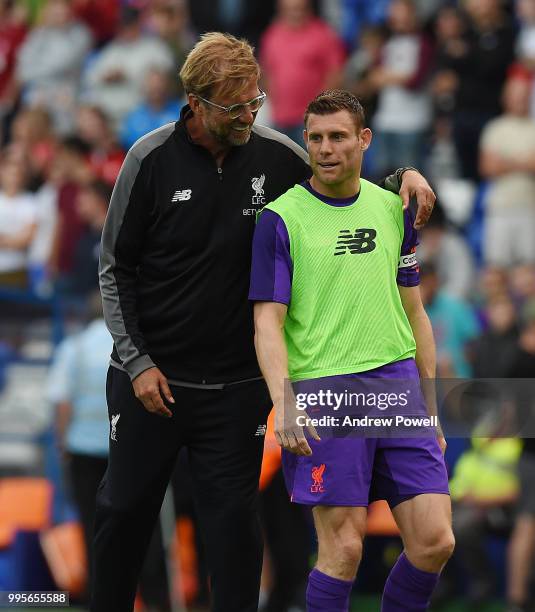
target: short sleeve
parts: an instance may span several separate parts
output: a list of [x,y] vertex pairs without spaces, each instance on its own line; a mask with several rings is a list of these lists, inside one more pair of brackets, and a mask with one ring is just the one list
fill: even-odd
[[408,207],[404,212],[404,234],[400,254],[400,259],[398,265],[397,284],[406,287],[419,286],[419,268],[416,256],[416,248],[419,243],[417,231],[413,228],[414,218]]
[[58,346],[49,372],[46,389],[46,396],[49,401],[55,404],[62,402],[72,401],[73,391],[73,387],[74,369],[76,361],[75,354],[75,346],[73,338],[67,338]]
[[486,125],[482,131],[479,144],[480,150],[498,153],[502,151],[502,139],[504,135],[504,130],[500,129],[502,124],[501,120],[493,120]]
[[290,243],[287,228],[282,218],[276,213],[268,209],[263,211],[260,216],[254,233],[253,244],[250,289],[248,298],[252,301],[268,301],[282,303],[288,305],[290,302],[293,265],[290,253]]

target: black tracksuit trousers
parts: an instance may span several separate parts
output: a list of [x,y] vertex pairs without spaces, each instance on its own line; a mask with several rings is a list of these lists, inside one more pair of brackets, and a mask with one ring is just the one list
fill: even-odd
[[91,612],[132,612],[139,575],[145,554],[179,450],[184,445],[188,449],[195,501],[203,537],[210,576],[213,612],[253,612],[257,610],[262,558],[262,541],[257,515],[257,494],[264,440],[262,426],[266,424],[271,405],[265,381],[254,381],[228,385],[216,390],[170,386],[176,404],[168,404],[174,416],[168,419],[148,412],[135,397],[128,374],[110,366],[107,381],[108,416],[121,415],[116,424],[116,440],[110,440],[109,466],[97,492]]

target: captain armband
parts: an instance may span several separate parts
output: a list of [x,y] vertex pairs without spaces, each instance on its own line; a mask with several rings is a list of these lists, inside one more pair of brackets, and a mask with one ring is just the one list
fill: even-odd
[[418,263],[415,252],[404,255],[401,255],[399,260],[398,269],[411,268],[418,265]]

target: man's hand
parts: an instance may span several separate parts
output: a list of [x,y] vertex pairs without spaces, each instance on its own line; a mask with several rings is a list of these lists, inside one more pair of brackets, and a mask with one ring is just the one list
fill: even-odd
[[436,200],[436,196],[424,176],[415,170],[405,170],[402,175],[402,182],[399,194],[402,199],[404,211],[409,205],[410,197],[416,197],[418,209],[414,225],[415,230],[421,229],[428,222]]
[[175,402],[165,377],[157,367],[153,367],[144,371],[135,378],[132,382],[136,398],[142,402],[146,410],[153,413],[170,418],[173,414],[166,406],[162,397],[162,394],[168,402],[174,404]]
[[[306,412],[298,411],[294,404],[291,408],[283,406],[275,406],[274,433],[278,444],[284,449],[295,454],[308,456],[313,453],[304,435],[303,428],[297,424],[297,417],[301,415],[306,417]],[[320,441],[320,437],[313,425],[306,425],[308,431],[315,440]]]

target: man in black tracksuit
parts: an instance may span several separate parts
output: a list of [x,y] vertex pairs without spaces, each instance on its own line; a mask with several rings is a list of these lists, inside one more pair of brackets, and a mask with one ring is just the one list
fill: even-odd
[[[306,153],[286,137],[270,129],[252,124],[265,95],[258,90],[258,66],[247,43],[216,33],[205,35],[189,55],[180,74],[189,100],[177,123],[161,127],[138,141],[129,152],[116,182],[102,239],[100,277],[106,322],[115,340],[107,382],[110,434],[109,467],[98,491],[94,549],[92,612],[131,612],[139,571],[179,449],[188,447],[195,497],[211,577],[212,609],[218,612],[252,612],[257,610],[263,546],[256,514],[256,499],[266,422],[272,404],[255,357],[252,309],[247,299],[255,214],[262,206],[310,176]],[[414,172],[406,172],[403,188],[423,201],[419,218],[424,221],[435,199],[424,178]],[[400,173],[391,180],[399,188]]]

